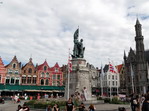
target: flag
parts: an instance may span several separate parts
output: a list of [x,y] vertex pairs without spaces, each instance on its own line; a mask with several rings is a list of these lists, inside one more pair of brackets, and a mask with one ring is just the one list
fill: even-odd
[[75,31],[74,36],[75,37],[73,38],[78,39],[79,33],[79,28]]
[[72,72],[72,67],[71,56],[69,52],[68,64],[68,71],[69,73]]
[[110,63],[109,66],[109,71],[113,73],[116,73],[116,71],[113,65]]

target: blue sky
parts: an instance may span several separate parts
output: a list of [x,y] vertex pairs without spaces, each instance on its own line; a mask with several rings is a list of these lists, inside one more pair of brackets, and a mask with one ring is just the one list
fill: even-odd
[[105,64],[109,62],[109,60],[114,62],[115,64],[119,64],[123,62],[124,49],[127,55],[130,48],[135,49],[135,31],[134,27],[137,17],[138,17],[142,26],[142,30],[144,38],[145,49],[149,49],[148,43],[149,41],[149,1],[147,0],[83,0],[43,0],[0,0],[1,4],[0,5],[0,54],[5,64],[9,63],[16,54],[19,61],[23,63],[27,63],[32,54],[34,64],[41,64],[44,62],[45,58],[51,67],[57,62],[61,65],[63,64],[67,64],[69,48],[70,48],[72,54],[73,46],[73,35],[75,31],[79,25],[80,31],[79,39],[83,39],[84,46],[86,47],[84,57],[88,62],[96,67],[100,67],[101,63]]

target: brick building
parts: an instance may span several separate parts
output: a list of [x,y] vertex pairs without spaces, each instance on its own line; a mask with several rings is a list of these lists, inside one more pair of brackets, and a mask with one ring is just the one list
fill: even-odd
[[6,69],[4,65],[1,57],[0,58],[0,84],[5,84],[5,79],[6,73]]
[[22,72],[21,76],[22,80],[22,85],[37,85],[37,77],[38,77],[36,73],[36,68],[33,63],[32,60],[32,58],[30,58],[28,63],[24,64],[26,65],[22,67]]
[[7,65],[5,67],[7,71],[6,74],[6,78],[5,83],[8,84],[15,85],[16,84],[20,84],[21,82],[21,76],[20,78],[21,70],[21,62],[18,62],[17,58],[15,55],[11,62]]
[[52,81],[51,79],[53,79],[49,76],[51,76],[50,68],[46,60],[44,60],[46,61],[42,64],[38,66],[37,71],[38,78],[37,81],[37,85],[46,85],[47,86],[52,84],[51,80]]
[[51,76],[50,74],[51,80],[51,81],[52,84],[50,85],[55,86],[62,86],[63,84],[63,74],[60,67],[59,66],[57,62],[51,69],[50,67]]

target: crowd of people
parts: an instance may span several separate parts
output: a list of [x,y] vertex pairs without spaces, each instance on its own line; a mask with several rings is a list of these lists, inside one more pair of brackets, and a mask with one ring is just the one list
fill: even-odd
[[149,111],[149,89],[145,95],[140,95],[142,96],[133,94],[132,93],[130,102],[131,104],[131,110],[134,111]]

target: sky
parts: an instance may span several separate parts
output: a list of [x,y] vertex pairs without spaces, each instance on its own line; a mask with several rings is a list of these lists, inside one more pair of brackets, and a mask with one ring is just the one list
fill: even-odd
[[50,67],[51,66],[54,66],[57,61],[60,66],[68,63],[69,48],[71,53],[74,45],[73,40],[73,35],[79,25],[79,40],[83,38],[83,44],[85,48],[84,58],[88,62],[96,67],[100,67],[101,65],[107,64],[112,61],[116,65],[121,64],[123,61],[124,49],[127,56],[131,46],[135,50],[135,29],[134,27],[137,17],[142,25],[142,31],[144,38],[145,49],[149,49],[149,1],[147,0],[0,0],[0,55],[5,64],[9,63],[16,54],[18,60],[24,64],[28,62],[30,57],[32,57],[34,65],[35,63],[42,64],[46,59]]

